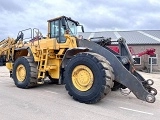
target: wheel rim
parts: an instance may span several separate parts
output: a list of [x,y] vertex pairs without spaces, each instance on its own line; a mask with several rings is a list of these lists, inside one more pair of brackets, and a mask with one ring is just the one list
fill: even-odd
[[75,87],[76,88],[81,91],[86,91],[90,89],[92,87],[93,83],[93,77],[94,79],[92,71],[87,66],[83,65],[78,65],[80,66],[76,66],[73,71],[72,74],[72,80],[73,84]]
[[18,81],[23,82],[25,80],[26,74],[26,70],[24,66],[25,65],[20,64],[17,68],[16,70],[16,74]]

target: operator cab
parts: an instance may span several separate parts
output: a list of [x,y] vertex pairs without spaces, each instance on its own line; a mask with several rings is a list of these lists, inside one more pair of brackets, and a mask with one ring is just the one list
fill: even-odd
[[56,38],[58,43],[64,43],[66,42],[66,38],[65,38],[64,34],[70,34],[72,36],[77,36],[77,26],[80,26],[82,27],[82,32],[83,30],[84,32],[83,27],[84,26],[80,25],[79,24],[78,22],[73,20],[70,18],[63,16],[59,17],[54,19],[48,20],[48,36],[51,38]]

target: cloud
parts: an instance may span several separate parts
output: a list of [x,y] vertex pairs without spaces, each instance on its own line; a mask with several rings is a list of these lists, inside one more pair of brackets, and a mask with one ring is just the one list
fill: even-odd
[[123,30],[156,29],[160,29],[159,23],[160,15],[160,4],[159,0],[129,0],[131,1],[125,0],[121,1],[117,0],[112,0],[108,1],[102,0],[93,0],[89,1],[85,0],[78,1],[72,0],[60,0],[56,1],[50,0],[35,0],[37,1],[29,0],[25,1],[25,0],[7,0],[3,1],[0,1],[0,8],[1,12],[0,17],[0,40],[10,36],[15,38],[20,30],[28,28],[39,28],[45,36],[47,33],[47,20],[63,15],[68,16],[78,21],[85,26],[85,31],[94,31],[117,30]]
[[[0,11],[6,11],[4,10],[9,11],[13,13],[19,11],[23,11],[23,6],[22,6],[15,2],[15,0],[9,1],[5,0],[1,0],[0,3]],[[18,1],[17,0],[17,2],[18,2]]]

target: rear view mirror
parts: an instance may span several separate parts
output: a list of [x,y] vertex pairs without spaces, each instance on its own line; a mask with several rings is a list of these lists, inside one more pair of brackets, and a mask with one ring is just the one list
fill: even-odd
[[78,32],[84,32],[84,28],[83,25],[78,25],[77,28]]
[[81,26],[82,32],[84,32],[84,28],[85,27]]

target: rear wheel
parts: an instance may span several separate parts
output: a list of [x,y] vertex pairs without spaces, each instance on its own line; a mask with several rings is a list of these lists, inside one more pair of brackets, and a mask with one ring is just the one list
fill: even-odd
[[65,68],[64,76],[64,80],[66,84],[65,87],[69,94],[70,95],[76,100],[83,103],[95,103],[102,99],[102,98],[110,92],[113,85],[111,66],[110,66],[108,61],[106,60],[104,61],[100,58],[105,58],[96,53],[84,52],[85,53],[80,53],[75,56],[69,60],[69,61]]
[[36,64],[34,62],[32,57],[21,57],[17,59],[14,64],[12,77],[13,77],[14,82],[17,87],[22,88],[26,88],[35,87],[37,84],[37,80],[38,72],[36,66]]

